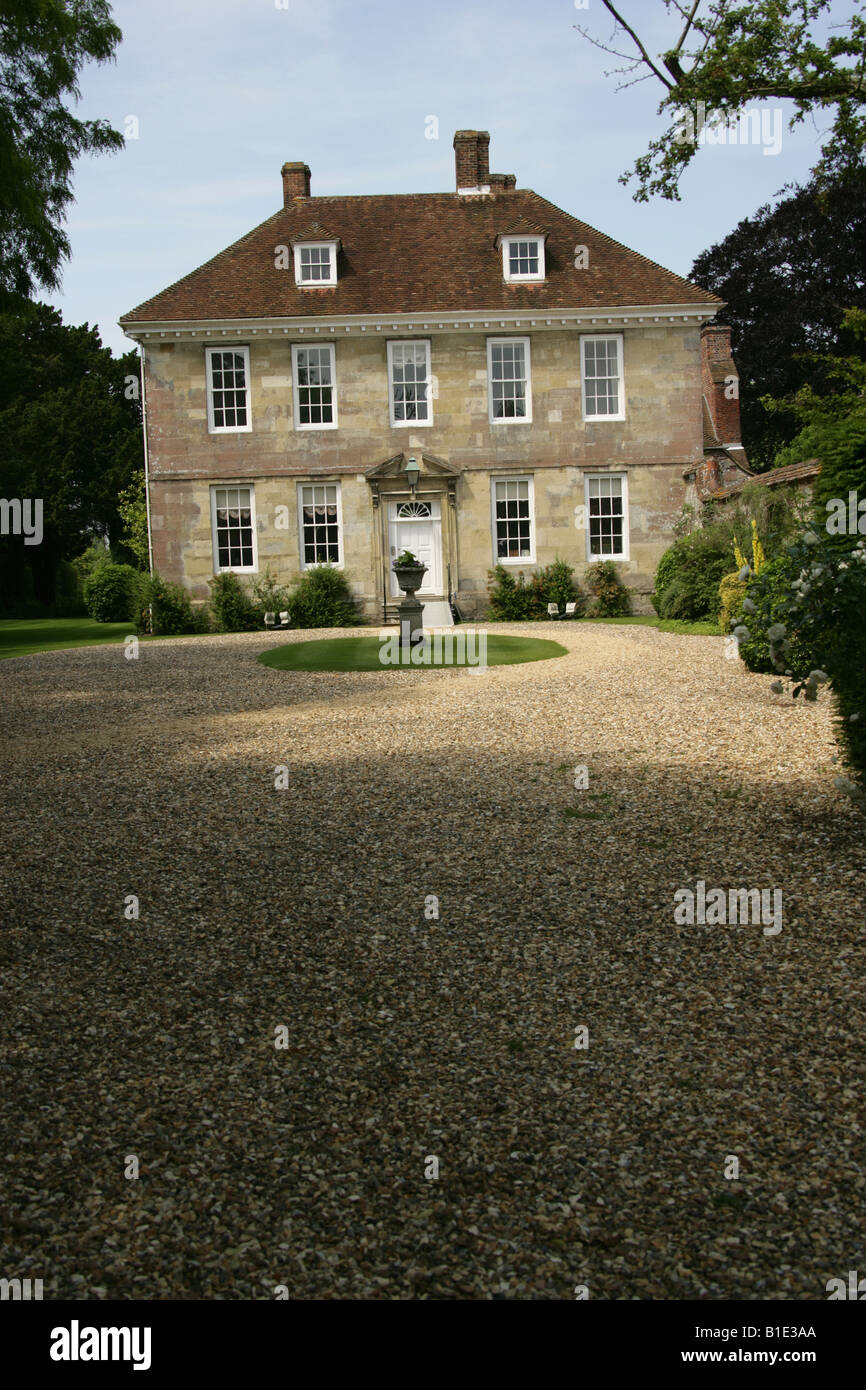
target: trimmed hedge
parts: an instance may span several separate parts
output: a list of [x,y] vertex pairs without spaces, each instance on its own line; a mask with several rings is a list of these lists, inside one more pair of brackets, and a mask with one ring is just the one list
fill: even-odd
[[114,564],[110,560],[97,565],[84,580],[83,595],[88,615],[96,621],[110,623],[136,620],[137,615],[137,595],[139,572],[127,565]]
[[293,628],[330,628],[356,626],[360,621],[358,610],[344,571],[329,565],[319,565],[305,570],[290,593],[288,604]]

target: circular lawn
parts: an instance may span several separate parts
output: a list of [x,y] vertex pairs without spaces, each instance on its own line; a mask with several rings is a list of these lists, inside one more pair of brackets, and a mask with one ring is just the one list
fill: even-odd
[[539,661],[566,655],[567,649],[553,640],[471,632],[456,632],[429,636],[423,661],[402,659],[396,636],[385,638],[369,636],[324,639],[285,644],[263,652],[258,658],[264,665],[281,670],[314,671],[384,671],[449,667],[478,667]]

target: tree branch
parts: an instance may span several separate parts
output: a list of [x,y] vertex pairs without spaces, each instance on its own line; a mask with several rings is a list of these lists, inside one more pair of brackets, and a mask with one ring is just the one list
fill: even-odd
[[[700,4],[701,0],[694,0],[691,10],[687,17],[684,29],[674,49],[674,53],[679,53],[682,49],[683,44],[692,26],[695,16]],[[678,4],[676,8],[683,13]]]
[[600,50],[612,56],[616,56],[625,62],[639,64],[642,60],[631,54],[627,55],[622,53],[603,43],[588,32],[583,26],[577,25],[573,25],[576,31],[578,32],[594,46]]
[[669,90],[673,90],[675,84],[670,81],[652,60],[642,42],[628,23],[624,20],[610,0],[603,0],[603,3],[616,22],[632,39],[641,54],[642,61],[646,63],[652,71]]

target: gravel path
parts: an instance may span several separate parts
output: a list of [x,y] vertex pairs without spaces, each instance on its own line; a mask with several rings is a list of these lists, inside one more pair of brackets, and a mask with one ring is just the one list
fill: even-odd
[[[244,635],[144,644],[136,662],[113,645],[2,662],[3,807],[0,1164],[0,1275],[43,1278],[46,1298],[273,1298],[280,1284],[295,1298],[573,1298],[576,1284],[598,1299],[824,1299],[827,1280],[866,1267],[863,1214],[864,844],[862,815],[833,788],[831,706],[778,701],[763,678],[724,658],[722,639],[680,637],[645,628],[533,623],[501,630],[558,638],[571,648],[565,659],[486,671],[300,675],[262,668],[255,655],[286,636]],[[700,881],[709,887],[782,889],[784,929],[675,923],[673,894]],[[139,920],[124,918],[126,895],[140,898]],[[588,789],[573,786],[576,764],[589,766]],[[288,766],[288,788],[274,789],[276,765]],[[438,897],[439,919],[424,914],[428,894]]]

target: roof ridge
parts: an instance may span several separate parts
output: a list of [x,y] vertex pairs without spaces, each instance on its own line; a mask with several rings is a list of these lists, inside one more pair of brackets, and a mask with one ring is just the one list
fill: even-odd
[[[618,241],[528,188],[468,198],[455,192],[340,195],[291,199],[240,237],[120,317],[120,325],[150,321],[192,321],[217,317],[290,319],[307,314],[339,313],[353,315],[422,312],[433,315],[464,310],[492,316],[516,309],[544,314],[554,310],[682,305],[712,317],[724,303],[719,297]],[[326,296],[302,302],[305,289],[274,273],[287,269],[273,262],[272,244],[305,240],[339,240],[347,250],[351,271]],[[501,265],[481,247],[509,234],[548,235],[556,251],[547,279],[533,286],[503,283]],[[595,246],[593,275],[572,268],[568,241],[572,236]]]

